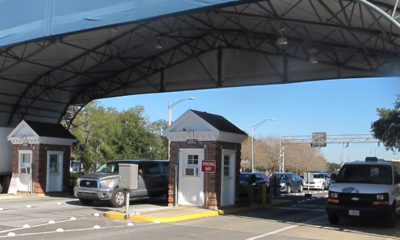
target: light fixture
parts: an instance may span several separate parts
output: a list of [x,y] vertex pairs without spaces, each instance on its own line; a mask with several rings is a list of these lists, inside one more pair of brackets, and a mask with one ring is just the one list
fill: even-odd
[[317,49],[314,49],[314,48],[310,50],[309,57],[309,62],[312,64],[318,64],[319,62],[317,58],[316,59]]
[[163,49],[162,39],[159,37],[158,37],[155,42],[154,44],[154,48],[159,50]]
[[287,46],[288,44],[288,40],[285,35],[285,29],[283,28],[278,32],[280,32],[280,36],[276,39],[275,44],[277,46],[280,48],[283,48]]

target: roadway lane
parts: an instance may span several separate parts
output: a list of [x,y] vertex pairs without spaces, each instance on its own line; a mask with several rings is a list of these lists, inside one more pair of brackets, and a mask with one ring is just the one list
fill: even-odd
[[[300,195],[286,195],[282,197],[296,200],[293,204],[276,208],[270,208],[231,215],[207,218],[172,224],[160,224],[134,223],[134,226],[128,226],[127,222],[108,219],[96,215],[111,209],[107,204],[98,204],[92,207],[81,206],[76,199],[60,198],[48,198],[25,201],[0,201],[0,208],[4,208],[0,213],[0,238],[10,237],[9,233],[15,233],[14,239],[118,239],[124,238],[128,239],[165,240],[190,239],[252,240],[261,239],[291,239],[295,240],[302,239],[375,239],[400,238],[400,223],[398,222],[396,228],[389,229],[370,222],[345,221],[340,225],[336,227],[329,225],[325,211],[326,192],[313,193],[313,198],[307,199]],[[137,209],[145,205],[155,208],[165,206],[144,201],[143,202],[133,203]],[[27,205],[31,205],[30,209]]]

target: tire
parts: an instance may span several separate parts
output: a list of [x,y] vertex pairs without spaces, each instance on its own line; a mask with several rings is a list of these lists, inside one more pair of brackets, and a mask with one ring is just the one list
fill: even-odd
[[333,214],[328,214],[328,219],[330,224],[335,225],[337,225],[338,224],[340,219],[337,215]]
[[112,195],[111,202],[111,203],[113,207],[120,207],[124,206],[126,201],[125,192],[121,189],[115,189]]
[[396,212],[393,210],[388,217],[386,221],[386,227],[391,228],[393,228],[395,226],[396,222]]
[[93,200],[87,199],[79,199],[79,200],[82,205],[92,205],[93,204]]
[[291,193],[291,189],[290,185],[287,185],[287,193],[290,194]]

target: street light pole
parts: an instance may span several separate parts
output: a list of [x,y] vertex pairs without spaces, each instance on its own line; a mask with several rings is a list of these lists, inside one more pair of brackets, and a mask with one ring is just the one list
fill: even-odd
[[251,170],[253,174],[255,172],[254,165],[254,130],[260,126],[264,123],[268,121],[274,121],[277,119],[273,118],[268,118],[252,126],[251,131]]
[[[193,100],[196,98],[194,97],[187,97],[189,98],[182,99],[175,102],[171,104],[171,102],[168,102],[168,127],[170,127],[172,123],[172,108],[179,104],[180,103],[187,100]],[[175,194],[174,199],[174,206],[177,206],[178,204],[178,195],[177,197],[178,189],[178,168],[179,170],[178,164],[175,164],[174,172],[174,190]],[[168,139],[168,161],[170,161],[170,142]]]
[[189,98],[182,99],[175,102],[171,104],[172,103],[168,102],[168,127],[171,126],[172,122],[172,108],[179,104],[180,103],[187,100],[193,100],[196,98],[194,97],[187,97]]

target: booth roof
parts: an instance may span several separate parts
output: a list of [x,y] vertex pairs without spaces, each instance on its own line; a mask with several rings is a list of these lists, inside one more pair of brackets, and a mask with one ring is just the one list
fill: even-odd
[[222,116],[205,112],[195,111],[197,110],[190,110],[200,117],[206,121],[214,127],[220,131],[234,133],[245,135],[247,136],[247,134],[232,123]]
[[59,124],[46,123],[31,121],[26,121],[26,122],[39,136],[48,137],[62,138],[71,139],[76,139],[70,132],[61,125]]

